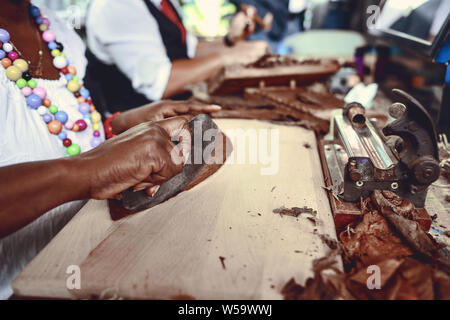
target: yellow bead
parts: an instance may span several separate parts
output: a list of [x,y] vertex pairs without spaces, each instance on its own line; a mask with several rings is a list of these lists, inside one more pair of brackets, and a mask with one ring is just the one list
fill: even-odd
[[12,81],[16,81],[21,78],[22,74],[21,70],[15,66],[11,66],[6,69],[6,75],[8,79]]
[[93,124],[92,125],[92,129],[95,130],[100,130],[100,126],[99,123],[95,123]]
[[99,112],[96,111],[91,114],[91,119],[92,123],[97,123],[101,121],[101,116]]
[[70,80],[67,85],[67,89],[71,92],[75,92],[79,90],[80,86],[78,82],[74,80]]
[[14,66],[18,68],[21,72],[25,72],[28,71],[28,63],[23,59],[16,59],[13,63]]
[[39,25],[39,29],[42,31],[46,31],[48,28],[48,26],[44,24],[40,24],[42,25]]
[[54,57],[56,57],[60,55],[61,54],[60,50],[56,49],[54,49],[51,51],[51,55]]

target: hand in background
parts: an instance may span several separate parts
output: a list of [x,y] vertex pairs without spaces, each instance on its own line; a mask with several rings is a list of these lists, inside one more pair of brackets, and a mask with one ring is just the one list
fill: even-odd
[[185,115],[189,115],[193,116],[204,113],[208,114],[220,111],[221,107],[217,105],[207,105],[193,101],[179,101],[165,100],[162,101],[146,105],[123,113],[119,116],[113,119],[111,123],[114,134],[119,134],[143,122],[153,121],[157,121],[176,116]]

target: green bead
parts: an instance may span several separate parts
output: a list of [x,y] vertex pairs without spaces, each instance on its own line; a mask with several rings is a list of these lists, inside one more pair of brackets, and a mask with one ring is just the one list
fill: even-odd
[[36,88],[37,84],[35,80],[33,79],[32,79],[28,81],[28,86],[32,89]]
[[51,105],[49,108],[49,112],[52,114],[56,114],[58,111],[58,107],[55,105]]
[[25,79],[21,78],[16,81],[17,86],[21,89],[25,87],[27,85],[27,81]]
[[76,76],[73,76],[73,80],[77,81],[78,83],[79,81],[79,80],[78,76],[74,75]]
[[67,148],[66,150],[68,155],[71,156],[78,155],[81,151],[81,150],[80,146],[76,144],[73,144],[68,147]]

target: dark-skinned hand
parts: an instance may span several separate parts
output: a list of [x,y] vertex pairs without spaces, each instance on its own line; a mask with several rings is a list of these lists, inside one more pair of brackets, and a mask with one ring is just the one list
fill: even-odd
[[145,189],[151,195],[156,192],[154,188],[181,172],[185,156],[189,151],[175,145],[172,138],[179,136],[180,132],[184,133],[181,140],[185,139],[183,146],[190,146],[190,142],[185,141],[190,139],[187,117],[174,117],[169,119],[153,122],[144,122],[111,139],[107,140],[97,148],[77,156],[82,167],[78,170],[87,176],[83,177],[90,180],[90,197],[96,199],[106,199],[114,197],[133,186],[135,191]]

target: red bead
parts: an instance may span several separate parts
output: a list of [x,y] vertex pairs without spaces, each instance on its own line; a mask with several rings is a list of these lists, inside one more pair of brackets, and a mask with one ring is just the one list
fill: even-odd
[[65,147],[69,147],[72,143],[72,142],[68,137],[67,139],[63,140],[63,144]]
[[69,73],[69,71],[67,67],[65,67],[60,70],[64,75],[65,75]]
[[92,100],[90,99],[86,99],[86,103],[87,103],[91,105],[92,104]]
[[79,131],[84,131],[87,127],[87,123],[82,119],[78,120],[74,123],[77,125],[78,125],[79,129]]

